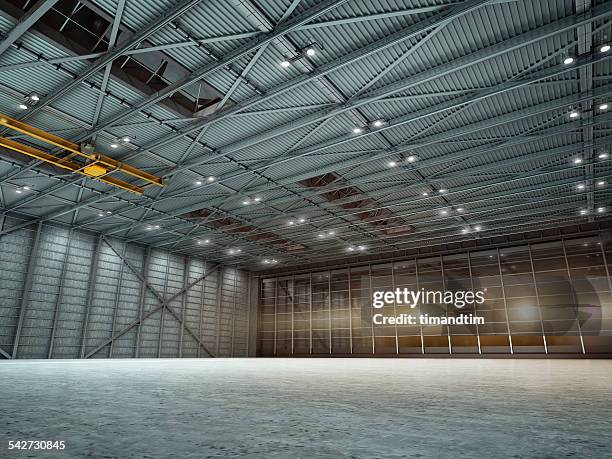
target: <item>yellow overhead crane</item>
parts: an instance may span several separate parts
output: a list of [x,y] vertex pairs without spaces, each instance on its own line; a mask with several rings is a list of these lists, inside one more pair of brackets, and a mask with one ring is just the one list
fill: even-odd
[[[122,172],[157,186],[165,186],[163,179],[99,153],[94,152],[92,147],[79,145],[15,119],[0,114],[0,125],[22,133],[70,152],[66,157],[60,157],[0,136],[0,146],[68,170],[140,195],[144,193],[143,187],[134,185],[119,179],[109,176],[114,172]],[[85,163],[78,163],[70,160],[76,156],[82,157],[86,159]]]

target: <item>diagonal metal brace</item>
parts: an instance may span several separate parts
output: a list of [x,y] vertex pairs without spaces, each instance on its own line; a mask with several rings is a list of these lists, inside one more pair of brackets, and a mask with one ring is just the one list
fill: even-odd
[[198,344],[206,353],[212,357],[214,356],[200,339],[188,326],[184,324],[180,317],[174,310],[169,307],[170,303],[191,289],[191,288],[216,270],[220,265],[214,266],[207,272],[187,285],[169,298],[165,299],[154,287],[149,284],[144,276],[119,252],[113,247],[107,239],[103,237],[103,240],[111,249],[155,296],[159,301],[158,305],[138,319],[129,324],[123,329],[119,331],[102,343],[92,351],[85,355],[84,358],[88,358],[96,353],[110,343],[126,333],[135,326],[140,324],[146,319],[156,312],[164,308],[168,311],[191,336],[195,339]]

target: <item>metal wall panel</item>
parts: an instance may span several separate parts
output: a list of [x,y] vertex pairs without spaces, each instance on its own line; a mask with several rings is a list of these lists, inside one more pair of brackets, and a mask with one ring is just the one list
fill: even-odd
[[[51,225],[35,225],[0,236],[0,358],[120,358],[143,357],[208,357],[207,350],[216,356],[246,356],[248,336],[247,280],[248,274],[232,267],[220,267],[197,257],[189,257]],[[19,222],[8,219],[1,224],[11,226]]]

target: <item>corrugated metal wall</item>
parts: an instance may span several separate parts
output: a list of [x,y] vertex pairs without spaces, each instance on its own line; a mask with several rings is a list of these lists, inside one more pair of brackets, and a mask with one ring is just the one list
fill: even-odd
[[[34,226],[0,235],[0,358],[120,358],[143,357],[207,357],[209,352],[215,356],[246,356],[248,352],[249,317],[248,308],[248,273],[231,267],[217,265],[198,258],[179,255],[51,225]],[[2,227],[10,227],[20,222],[6,217]]]

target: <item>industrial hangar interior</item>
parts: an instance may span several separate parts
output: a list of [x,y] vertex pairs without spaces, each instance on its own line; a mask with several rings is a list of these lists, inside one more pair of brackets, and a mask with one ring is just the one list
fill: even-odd
[[[612,0],[0,0],[0,386],[8,402],[0,408],[6,427],[0,457],[29,453],[62,457],[402,457],[604,457],[612,441],[608,383],[612,374],[612,174]],[[580,425],[563,422],[563,411],[581,419]],[[514,425],[537,421],[524,432]],[[526,435],[532,441],[516,444],[517,435]]]

